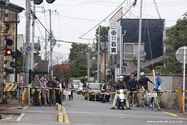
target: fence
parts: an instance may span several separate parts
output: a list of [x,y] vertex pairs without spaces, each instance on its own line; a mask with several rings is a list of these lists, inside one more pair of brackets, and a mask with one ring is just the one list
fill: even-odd
[[[165,99],[165,104],[167,101],[167,93],[172,92],[172,102],[174,102],[174,94],[177,93],[178,93],[178,100],[180,113],[183,113],[184,109],[183,110],[183,106],[186,107],[187,107],[187,102],[186,104],[185,98],[187,101],[187,97],[186,96],[183,100],[182,93],[183,92],[187,93],[187,90],[183,91],[182,92],[181,87],[178,87],[178,90],[172,90],[162,91],[164,90],[156,91],[149,91],[149,93],[164,93]],[[106,95],[117,94],[117,92],[102,93],[100,92],[86,91],[84,90],[82,91],[74,89],[63,89],[62,88],[63,92],[73,91],[80,92],[81,94],[81,102],[82,100],[83,93],[88,93],[88,102],[89,100],[89,95],[94,93],[95,95],[95,99],[94,99],[96,103],[96,94],[102,94]],[[122,93],[126,94],[126,98],[127,98],[127,94],[132,93],[133,99],[133,104],[134,102],[134,94],[139,93],[140,95],[140,101],[142,104],[142,94],[144,93],[148,93],[148,91],[126,91],[128,92],[123,93],[125,92],[119,92]],[[30,104],[30,90],[29,88],[35,89],[39,89],[39,87],[34,87],[30,86],[25,88],[27,88],[26,92],[27,90],[28,96],[28,104]],[[48,88],[48,89],[52,90],[50,89],[54,90],[54,99],[55,97],[55,90],[59,90],[59,88]],[[45,87],[40,88],[42,89],[42,93],[41,93],[42,95],[41,96],[43,97],[43,89],[45,89]],[[61,93],[61,99],[63,99],[63,93]],[[22,97],[22,101],[23,100],[25,101],[26,99]],[[76,96],[75,97],[75,92],[74,95],[74,101]],[[48,97],[50,93],[49,92],[48,90]],[[22,93],[25,94],[25,92]],[[160,96],[160,94],[157,95]],[[160,100],[159,101],[160,103]]]

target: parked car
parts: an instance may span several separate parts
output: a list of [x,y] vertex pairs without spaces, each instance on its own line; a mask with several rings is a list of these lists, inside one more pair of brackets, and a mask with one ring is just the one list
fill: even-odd
[[82,93],[80,92],[83,91],[83,83],[80,83],[78,86],[78,90],[81,90],[76,93],[78,94]]
[[[86,91],[92,91],[92,93],[89,93],[89,100],[95,100],[95,94],[96,96],[96,100],[101,100],[101,93],[100,95],[101,91],[101,88],[102,84],[100,83],[90,83],[87,87]],[[105,100],[109,102],[110,95],[108,90],[106,91],[107,95],[105,95]],[[88,99],[88,92],[85,92],[85,99]],[[100,92],[98,93],[93,93],[95,92]]]
[[73,83],[74,89],[78,89],[78,87],[81,82],[80,80],[73,80]]

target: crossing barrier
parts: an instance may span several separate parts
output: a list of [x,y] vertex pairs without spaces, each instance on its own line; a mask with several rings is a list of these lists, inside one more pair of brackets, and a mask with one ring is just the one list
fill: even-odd
[[[134,102],[134,94],[135,94],[139,93],[140,95],[140,103],[142,103],[142,94],[145,93],[164,93],[165,97],[165,104],[167,101],[167,93],[172,93],[172,102],[174,102],[174,96],[175,98],[174,94],[177,93],[178,93],[179,107],[181,113],[183,112],[182,109],[183,104],[182,101],[182,92],[186,92],[187,92],[187,90],[183,91],[182,91],[180,87],[179,86],[178,90],[169,90],[163,91],[165,90],[155,91],[134,91],[120,92],[118,93],[122,93],[126,94],[126,98],[127,96],[127,94],[132,93],[133,99],[133,104]],[[74,89],[62,89],[63,92],[67,95],[71,93],[70,91],[74,91],[82,93],[81,94],[81,102],[82,100],[83,93],[88,93],[88,101],[90,101],[89,96],[94,93],[95,94],[95,98],[94,99],[96,103],[96,94],[101,94],[108,95],[117,94],[117,92],[101,93],[103,92],[96,92],[84,90],[82,91]],[[28,104],[30,104],[30,89],[28,89]],[[55,97],[55,90],[59,90],[59,88],[48,88],[50,90],[54,90],[54,99]],[[24,88],[39,89],[39,87],[35,87],[29,86]],[[63,99],[63,93],[61,93],[61,99]],[[41,90],[46,89],[48,89],[44,87],[43,88],[42,86]],[[76,96],[75,92],[74,95],[74,101],[76,97]],[[187,104],[184,103],[184,106],[187,107]],[[48,98],[50,94],[48,90]],[[158,94],[159,98],[160,99],[160,94]],[[42,98],[43,96],[43,90],[42,92]],[[187,97],[184,98],[187,99]],[[160,100],[158,101],[160,102]]]

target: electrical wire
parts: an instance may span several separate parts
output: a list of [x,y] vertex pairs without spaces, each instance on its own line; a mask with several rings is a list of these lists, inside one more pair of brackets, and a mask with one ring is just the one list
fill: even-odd
[[59,14],[59,16],[60,16],[68,18],[80,20],[87,21],[102,21],[100,20],[91,19],[87,19],[81,18],[73,17],[62,15]]
[[112,14],[118,10],[118,8],[119,8],[127,1],[125,0],[114,10],[106,17],[100,22],[95,26],[85,33],[78,38],[82,39],[93,40],[89,38],[83,38],[83,36],[84,36],[91,31],[101,24],[101,23],[111,16]]
[[58,14],[54,14],[58,19],[59,18],[60,22],[61,21],[69,27],[75,31],[81,34],[82,34],[82,33],[71,26],[65,22],[59,17],[57,15]]
[[[149,47],[151,56],[151,60],[152,68],[154,68],[153,63],[153,59],[152,50],[152,46],[150,37],[149,26],[147,16],[146,17],[146,23],[148,36],[149,43]],[[146,9],[146,5],[144,1],[145,11],[145,13],[147,13]]]

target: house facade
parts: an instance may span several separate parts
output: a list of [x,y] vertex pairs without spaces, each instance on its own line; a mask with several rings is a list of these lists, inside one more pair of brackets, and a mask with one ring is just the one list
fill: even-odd
[[[122,19],[117,22],[118,24],[118,35],[117,42],[117,54],[112,56],[109,52],[108,54],[108,66],[107,68],[111,70],[112,74],[112,82],[118,81],[117,80],[119,75],[127,76],[131,74],[125,74],[125,72],[127,72],[132,69],[137,67],[138,44],[139,26],[139,19]],[[162,56],[163,50],[163,37],[165,20],[157,19],[142,19],[142,29],[141,50],[141,64],[147,63]],[[110,33],[109,31],[109,35],[111,35]]]

